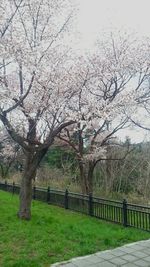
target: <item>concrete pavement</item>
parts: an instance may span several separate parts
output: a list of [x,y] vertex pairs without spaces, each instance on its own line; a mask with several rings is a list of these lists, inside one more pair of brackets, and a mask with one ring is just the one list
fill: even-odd
[[147,241],[141,241],[122,246],[115,249],[105,251],[82,257],[74,258],[66,262],[56,263],[51,265],[51,267],[85,267],[93,266],[98,267],[121,267],[119,266],[128,267],[150,267],[150,240],[145,240]]

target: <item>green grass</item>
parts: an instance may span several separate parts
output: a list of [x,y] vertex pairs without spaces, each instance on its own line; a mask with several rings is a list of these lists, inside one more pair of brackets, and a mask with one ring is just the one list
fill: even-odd
[[33,202],[32,209],[32,221],[20,221],[16,216],[18,205],[18,196],[13,196],[9,193],[0,191],[0,267],[48,267],[52,263],[69,259],[73,257],[89,254],[98,251],[116,247],[131,242],[150,238],[150,233],[142,232],[142,231],[130,228],[124,228],[118,225],[113,224],[93,218],[52,206],[36,201]]

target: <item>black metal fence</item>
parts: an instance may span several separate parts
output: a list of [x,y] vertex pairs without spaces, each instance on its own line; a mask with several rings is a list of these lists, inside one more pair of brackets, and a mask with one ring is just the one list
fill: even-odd
[[[76,193],[69,192],[68,190],[64,191],[51,189],[50,187],[47,188],[33,187],[33,199],[38,200],[62,207],[68,209],[79,212],[101,219],[116,223],[121,224],[126,227],[129,226],[137,228],[148,231],[150,231],[150,206],[145,206],[128,203],[125,199],[123,202],[119,201],[110,200],[102,198],[97,198],[90,195],[84,195]],[[20,186],[14,183],[12,184],[6,182],[2,184],[0,181],[0,189],[6,191],[10,192],[14,194],[19,194]]]

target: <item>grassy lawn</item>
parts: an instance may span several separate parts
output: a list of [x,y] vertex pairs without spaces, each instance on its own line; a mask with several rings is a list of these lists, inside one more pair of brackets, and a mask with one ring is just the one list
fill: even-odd
[[32,220],[28,222],[19,220],[16,216],[18,205],[18,196],[13,196],[9,193],[0,191],[0,267],[47,267],[54,262],[66,260],[73,257],[89,254],[98,251],[116,247],[134,241],[150,238],[150,233],[143,232],[139,230],[129,228],[125,228],[93,218],[59,208],[35,201],[33,202],[32,211]]

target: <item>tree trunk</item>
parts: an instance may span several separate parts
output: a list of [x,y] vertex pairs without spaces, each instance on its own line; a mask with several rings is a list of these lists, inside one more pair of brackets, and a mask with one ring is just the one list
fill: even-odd
[[18,217],[25,220],[30,220],[31,218],[31,212],[32,194],[32,180],[34,180],[36,176],[37,170],[38,167],[45,154],[47,153],[48,147],[47,147],[42,150],[37,152],[36,153],[34,149],[33,152],[26,152],[25,155],[25,165],[21,183],[20,192],[20,205],[18,213]]
[[85,164],[81,162],[79,163],[80,177],[80,181],[82,193],[87,195],[91,193],[93,193],[93,179],[94,163],[91,161],[89,161],[88,164]]
[[112,164],[111,160],[106,160],[106,175],[105,186],[105,190],[106,194],[107,194],[113,191],[113,183],[112,168]]
[[37,169],[37,165],[35,160],[34,159],[34,155],[28,153],[28,154],[26,157],[25,167],[24,170],[21,183],[20,192],[20,205],[18,215],[19,218],[26,220],[30,220],[31,218],[31,211],[32,193],[32,179],[35,179]]
[[80,177],[80,182],[82,194],[87,194],[88,188],[87,183],[87,179],[84,163],[83,162],[79,162]]
[[92,194],[93,192],[93,175],[94,169],[95,165],[94,167],[94,162],[90,161],[89,160],[88,167],[88,178],[87,176],[88,184],[88,194]]

